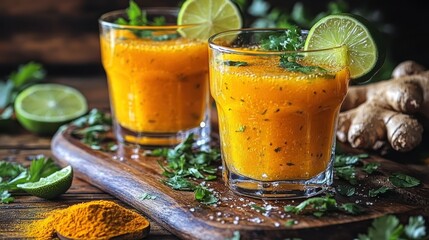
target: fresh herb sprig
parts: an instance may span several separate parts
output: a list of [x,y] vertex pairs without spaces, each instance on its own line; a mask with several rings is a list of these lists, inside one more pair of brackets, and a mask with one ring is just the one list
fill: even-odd
[[[166,25],[166,20],[164,16],[155,17],[151,20],[148,19],[146,11],[142,10],[133,0],[130,0],[129,7],[125,10],[127,17],[127,19],[121,17],[116,20],[115,23],[120,25],[137,26],[161,26]],[[153,30],[133,30],[133,32],[137,37],[146,38],[150,38],[156,41],[162,41],[174,39],[180,37],[178,33],[175,32],[173,33],[159,35],[155,35]]]
[[19,66],[18,70],[11,73],[8,77],[7,81],[0,81],[0,129],[3,126],[10,126],[6,124],[12,119],[14,111],[13,107],[16,96],[22,91],[26,88],[38,82],[42,81],[45,77],[46,73],[41,64],[33,62],[29,62],[29,63]]
[[97,109],[92,109],[88,114],[72,122],[71,124],[77,127],[72,133],[73,136],[80,138],[83,143],[89,145],[93,149],[97,150],[110,151],[115,151],[117,148],[117,144],[113,141],[103,144],[105,142],[107,134],[112,128],[112,120],[110,115],[104,112]]
[[197,184],[191,179],[196,179],[208,181],[217,179],[217,168],[212,164],[220,160],[220,154],[219,150],[215,149],[208,151],[194,150],[193,146],[195,142],[193,134],[190,134],[185,140],[173,149],[163,148],[153,150],[150,154],[151,156],[165,157],[167,164],[165,165],[159,160],[160,167],[164,170],[163,174],[166,178],[163,182],[167,185],[176,190],[189,191],[194,191],[195,199],[204,204],[212,204],[217,202],[217,198],[205,187]]
[[378,239],[401,240],[414,240],[429,239],[426,232],[425,219],[421,216],[414,216],[410,217],[407,225],[401,224],[399,220],[396,216],[390,215],[386,215],[381,217],[374,220],[371,226],[368,230],[367,234],[358,234],[358,240],[371,240]]
[[302,36],[301,31],[298,27],[291,27],[280,34],[270,35],[269,34],[268,38],[261,40],[260,46],[263,50],[270,51],[278,51],[285,52],[280,58],[279,66],[289,71],[296,72],[300,72],[306,74],[310,74],[327,75],[328,71],[325,69],[318,66],[308,66],[298,63],[303,57],[303,55],[292,51],[297,51],[302,49],[304,45],[304,40]]
[[329,196],[324,197],[316,197],[310,198],[302,202],[296,206],[289,205],[284,207],[285,212],[289,212],[299,214],[307,210],[307,212],[311,212],[315,217],[320,217],[324,215],[329,212],[337,211],[341,211],[350,214],[360,214],[364,210],[357,205],[353,203],[347,203],[339,205],[333,197]]
[[9,203],[15,201],[10,192],[16,191],[21,189],[16,185],[31,182],[36,182],[43,178],[48,176],[61,169],[55,164],[54,164],[53,160],[42,155],[35,158],[31,163],[30,167],[26,168],[20,164],[3,161],[0,161],[0,195],[2,203]]
[[354,185],[358,182],[357,181],[356,177],[357,173],[355,166],[356,164],[360,162],[360,160],[368,157],[368,154],[361,154],[357,155],[337,155],[335,156],[334,165],[335,174],[336,176],[349,182],[350,184]]

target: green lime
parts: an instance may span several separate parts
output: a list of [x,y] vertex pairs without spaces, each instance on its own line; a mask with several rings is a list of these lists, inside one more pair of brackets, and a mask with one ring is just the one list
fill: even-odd
[[240,12],[236,5],[231,0],[186,0],[183,4],[179,12],[177,21],[179,26],[180,25],[199,24],[195,26],[187,28],[180,29],[180,33],[186,37],[206,40],[215,33],[233,29],[238,29],[242,27],[242,20]]
[[41,178],[38,182],[19,184],[17,186],[25,191],[30,194],[41,198],[50,199],[60,195],[66,192],[70,187],[72,183],[73,177],[73,171],[71,166],[68,166],[52,174],[45,178]]
[[[379,70],[383,63],[385,58],[385,48],[382,47],[382,38],[380,32],[368,21],[362,17],[356,15],[343,13],[337,14],[329,15],[319,20],[310,30],[306,39],[304,50],[310,50],[330,48],[345,45],[347,48],[346,60],[349,66],[351,77],[355,82],[367,81]],[[333,54],[328,56],[324,56],[327,62],[344,62],[344,54]],[[333,59],[326,59],[327,58],[335,58]]]
[[36,84],[22,91],[17,97],[14,104],[17,119],[23,127],[30,131],[38,134],[49,135],[55,133],[60,126],[73,120],[81,116],[86,113],[88,109],[86,99],[78,90],[64,85],[54,84]]

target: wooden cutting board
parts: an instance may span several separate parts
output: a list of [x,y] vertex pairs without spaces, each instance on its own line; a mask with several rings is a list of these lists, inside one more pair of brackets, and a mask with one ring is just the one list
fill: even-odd
[[[351,197],[346,197],[336,194],[335,198],[339,203],[354,202],[365,208],[365,213],[355,216],[337,212],[318,218],[310,214],[302,215],[296,215],[285,213],[283,207],[289,204],[297,205],[301,200],[263,201],[236,195],[227,189],[220,177],[217,181],[207,183],[219,193],[220,202],[215,206],[208,206],[200,204],[195,200],[193,193],[173,190],[162,183],[162,171],[157,162],[157,158],[144,156],[142,152],[138,152],[125,148],[120,148],[119,152],[110,153],[93,150],[71,135],[73,127],[69,127],[63,131],[56,134],[52,141],[52,151],[55,157],[64,165],[71,165],[78,177],[83,179],[129,204],[181,238],[186,239],[222,239],[231,238],[235,231],[239,231],[241,239],[283,239],[295,237],[305,239],[353,239],[360,233],[366,233],[373,219],[386,214],[395,214],[405,221],[407,216],[414,215],[420,215],[429,216],[429,182],[428,171],[418,171],[401,164],[375,156],[371,156],[364,162],[378,162],[382,164],[379,170],[375,174],[358,176],[359,183],[356,187],[357,193]],[[375,198],[368,197],[368,190],[390,185],[386,178],[393,172],[401,172],[415,177],[423,181],[420,186],[412,188],[396,188],[388,193]],[[250,206],[256,204],[270,210],[264,213],[259,212]],[[157,198],[144,200],[140,198],[146,192]],[[291,219],[296,220],[296,225],[289,227],[284,224]],[[333,186],[345,183],[340,180],[336,179]]]

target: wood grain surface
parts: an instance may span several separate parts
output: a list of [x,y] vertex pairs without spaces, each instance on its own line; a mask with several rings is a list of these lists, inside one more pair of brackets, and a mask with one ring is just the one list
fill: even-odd
[[[352,239],[360,233],[366,232],[371,220],[386,214],[393,214],[401,216],[406,216],[418,214],[429,216],[429,185],[428,171],[415,171],[393,162],[373,155],[365,162],[380,162],[382,166],[377,174],[359,176],[359,183],[356,196],[346,198],[336,194],[336,198],[339,203],[351,202],[357,203],[365,209],[365,214],[353,216],[340,213],[333,213],[318,219],[311,215],[291,215],[284,212],[283,207],[289,204],[298,204],[300,200],[263,201],[236,195],[227,189],[221,180],[206,183],[214,189],[220,200],[215,206],[202,205],[195,201],[193,193],[173,190],[162,183],[162,171],[157,162],[156,158],[148,157],[141,151],[137,151],[122,146],[118,152],[112,153],[92,150],[70,134],[74,127],[70,127],[63,132],[59,132],[53,139],[52,151],[56,158],[64,165],[71,165],[80,177],[145,213],[161,225],[181,238],[186,239],[223,239],[231,237],[235,231],[239,231],[242,239],[280,239],[295,237],[310,239],[316,234],[322,239]],[[422,180],[422,184],[415,188],[395,188],[388,194],[382,197],[372,198],[367,196],[368,190],[390,185],[386,178],[393,172],[402,172],[416,177]],[[259,212],[250,206],[254,204],[272,209],[264,213]],[[143,200],[138,197],[143,193],[149,193],[157,197],[153,200]],[[299,223],[291,227],[285,226],[286,220],[293,219]],[[340,184],[341,180],[335,180],[335,184]]]

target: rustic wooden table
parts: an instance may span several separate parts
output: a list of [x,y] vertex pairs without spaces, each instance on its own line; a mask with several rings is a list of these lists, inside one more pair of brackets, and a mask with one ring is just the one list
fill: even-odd
[[[127,207],[131,207],[113,196],[106,193],[86,182],[75,177],[72,186],[67,193],[56,199],[48,201],[22,193],[15,195],[15,202],[10,204],[0,204],[0,239],[26,239],[21,227],[36,219],[41,218],[41,214],[57,208],[64,208],[73,204],[93,200],[105,199],[114,201]],[[0,160],[19,162],[28,166],[32,156],[42,154],[53,157],[51,150],[51,138],[37,136],[20,129],[21,130],[8,133],[0,133]],[[109,105],[108,94],[105,77],[102,76],[98,77],[74,78],[51,78],[50,82],[62,83],[77,88],[87,97],[90,108],[108,109]],[[422,188],[420,194],[420,201],[428,201],[429,197],[427,193],[427,176],[429,176],[429,152],[427,148],[429,142],[426,135],[425,141],[420,148],[420,150],[407,154],[394,154],[384,158],[393,160],[407,168],[409,172],[413,172],[426,182]],[[151,229],[150,236],[146,239],[179,239],[155,222],[157,219],[151,219]],[[343,233],[351,231],[351,227],[345,225],[342,229],[335,227],[325,231],[331,231],[334,237],[339,231]],[[428,207],[408,209],[410,213],[428,215]],[[367,228],[370,223],[369,221],[362,221],[359,229],[354,231],[358,233]]]
[[[126,207],[130,207],[123,202],[80,179],[75,177],[71,188],[59,198],[52,200],[45,200],[22,193],[15,195],[15,202],[8,204],[0,204],[0,239],[25,239],[22,227],[26,224],[36,219],[40,218],[42,214],[57,208],[64,208],[74,204],[94,200],[112,200]],[[8,133],[0,133],[0,160],[13,161],[29,166],[31,157],[40,154],[53,157],[50,149],[51,139],[48,137],[39,137],[21,129],[20,131]],[[77,88],[87,97],[90,108],[108,109],[109,103],[106,82],[104,77],[96,77],[92,78],[59,78],[51,79],[51,81],[68,85]],[[173,235],[156,223],[155,221],[151,220],[151,230],[148,239],[164,239],[169,240],[178,238]]]

